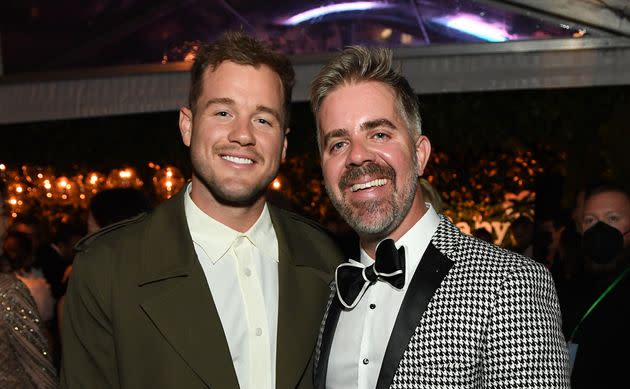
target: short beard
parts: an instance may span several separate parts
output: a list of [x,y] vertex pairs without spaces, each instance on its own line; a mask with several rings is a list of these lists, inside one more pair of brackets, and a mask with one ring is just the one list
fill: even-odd
[[[396,173],[393,168],[372,163],[350,169],[344,173],[340,179],[339,186],[341,194],[356,179],[365,175],[377,175],[391,181],[393,189],[393,196],[384,200],[371,200],[356,202],[347,202],[343,197],[337,198],[326,184],[326,190],[331,201],[341,216],[355,231],[361,237],[369,236],[379,238],[388,236],[392,231],[400,225],[412,206],[418,184],[417,176],[412,173],[417,171],[418,160],[414,158],[414,168],[409,177],[404,177],[400,193],[396,186]],[[398,199],[399,192],[403,198]]]
[[265,178],[249,190],[236,192],[227,190],[227,188],[218,184],[212,175],[203,170],[203,161],[197,159],[194,153],[191,152],[191,159],[193,174],[204,186],[216,201],[221,204],[234,207],[247,207],[253,205],[265,195],[268,186],[274,178],[275,174]]

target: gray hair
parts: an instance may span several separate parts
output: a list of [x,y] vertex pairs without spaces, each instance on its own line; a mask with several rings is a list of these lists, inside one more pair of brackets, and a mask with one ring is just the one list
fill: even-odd
[[347,85],[364,81],[373,81],[380,82],[392,88],[396,96],[396,107],[407,126],[412,139],[417,139],[422,133],[418,100],[407,80],[394,68],[392,50],[384,48],[369,48],[361,46],[350,46],[337,55],[326,65],[320,71],[311,84],[310,92],[311,106],[316,121],[318,145],[320,140],[318,115],[324,99],[338,87],[342,85]]

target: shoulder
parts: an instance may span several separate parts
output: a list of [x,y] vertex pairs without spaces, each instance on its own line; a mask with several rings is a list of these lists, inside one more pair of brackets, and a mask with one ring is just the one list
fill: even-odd
[[472,259],[483,260],[487,265],[502,271],[510,273],[515,272],[526,272],[534,274],[540,274],[547,273],[546,267],[530,258],[509,250],[484,241],[472,236],[464,235],[462,238],[464,250],[461,256]]
[[0,273],[0,297],[9,297],[14,298],[18,296],[23,297],[29,296],[28,290],[24,283],[22,282],[12,273]]
[[523,266],[544,267],[530,258],[526,257],[514,252],[487,242],[470,235],[466,235],[447,218],[441,214],[441,221],[436,231],[431,240],[438,250],[455,262],[474,262],[479,261],[488,266],[492,266],[502,268],[519,267]]
[[27,320],[36,324],[40,322],[35,302],[29,290],[26,285],[11,273],[2,273],[0,276],[0,305],[5,313],[5,319],[8,321],[13,320],[18,321]]
[[439,251],[455,262],[454,270],[467,273],[485,284],[498,286],[514,282],[539,284],[548,287],[554,284],[549,271],[541,264],[532,259],[493,244],[481,240],[475,237],[464,234],[446,218],[443,217],[436,233],[432,239],[432,243],[437,247]]
[[465,236],[465,241],[470,249],[461,263],[463,271],[476,277],[484,284],[490,287],[489,291],[499,300],[503,300],[508,304],[526,300],[531,301],[535,300],[542,304],[556,299],[555,285],[550,272],[545,266],[530,258],[469,236]]
[[274,206],[268,206],[274,222],[280,222],[290,229],[290,232],[301,234],[308,234],[321,237],[323,239],[329,239],[332,241],[332,234],[320,224],[314,220],[290,211],[285,210]]
[[328,273],[332,272],[336,266],[344,260],[344,256],[336,243],[332,234],[317,222],[292,212],[284,210],[271,206],[270,211],[279,244],[285,246],[297,264],[320,269]]
[[7,272],[7,273],[0,272],[0,291],[4,291],[11,288],[17,280],[15,276],[11,273]]
[[134,262],[127,259],[135,257],[141,250],[141,245],[138,237],[142,236],[142,232],[151,216],[147,214],[141,214],[135,217],[115,223],[81,239],[75,246],[76,254],[73,262],[71,280],[82,280],[87,288],[100,287],[106,287],[113,279],[113,272],[122,264],[126,270]]
[[142,223],[146,221],[149,216],[147,213],[143,213],[136,216],[113,224],[105,227],[83,238],[75,245],[75,249],[79,252],[87,251],[89,248],[96,247],[107,244],[112,241],[116,241],[130,235],[135,229],[139,228]]

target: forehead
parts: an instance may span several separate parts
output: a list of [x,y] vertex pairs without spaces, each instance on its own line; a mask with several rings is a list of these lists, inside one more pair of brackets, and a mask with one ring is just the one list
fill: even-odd
[[589,213],[621,212],[630,214],[630,198],[622,192],[611,191],[609,192],[604,192],[596,194],[586,199],[584,206],[584,212]]
[[249,89],[253,92],[266,92],[267,95],[280,94],[282,97],[282,81],[279,75],[268,66],[263,64],[257,65],[242,65],[228,60],[222,62],[216,66],[206,68],[203,75],[203,81],[204,87],[201,95],[208,94],[224,87],[237,89],[242,88]]
[[389,86],[383,83],[374,81],[361,81],[343,84],[334,89],[328,96],[323,99],[319,112],[319,121],[323,130],[337,128],[353,128],[361,123],[378,118],[387,118],[393,121],[402,121],[396,108],[396,96],[394,90]]

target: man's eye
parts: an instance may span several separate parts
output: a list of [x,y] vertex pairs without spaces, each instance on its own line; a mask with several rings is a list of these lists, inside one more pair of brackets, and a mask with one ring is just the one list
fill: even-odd
[[346,143],[342,142],[337,142],[333,144],[332,143],[331,150],[333,151],[341,149],[344,145]]
[[260,124],[273,125],[268,120],[261,118],[257,119],[258,120],[256,121]]
[[379,132],[374,135],[374,138],[379,139],[387,139],[388,137],[389,136],[385,133]]
[[608,220],[613,223],[617,222],[619,221],[619,217],[616,215],[612,215],[608,217]]
[[225,117],[229,116],[229,113],[225,111],[221,111],[216,113],[217,116]]

